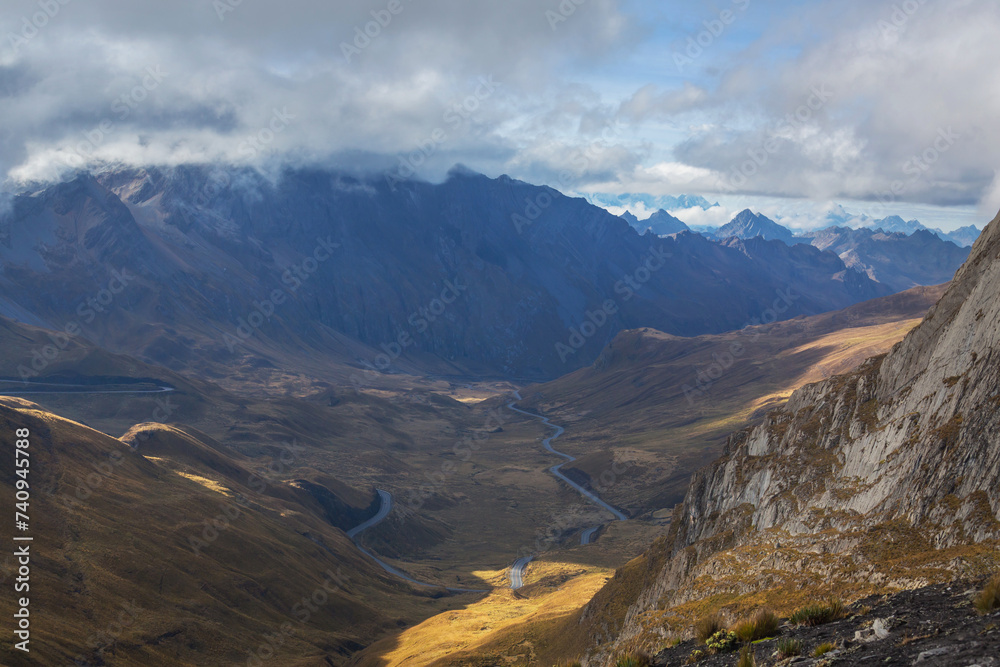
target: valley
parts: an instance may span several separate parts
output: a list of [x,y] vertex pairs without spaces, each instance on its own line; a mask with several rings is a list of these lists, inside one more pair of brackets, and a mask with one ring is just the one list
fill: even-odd
[[959,2],[580,0],[282,2],[6,0],[0,10],[0,518],[0,665],[14,667],[862,667],[1000,667],[1000,174],[998,2]]
[[[293,591],[318,581],[316,572],[342,573],[335,595],[342,612],[314,611],[282,637],[283,649],[308,664],[313,655],[343,665],[447,665],[501,659],[507,664],[535,664],[576,654],[584,639],[557,629],[584,613],[650,546],[671,538],[691,475],[724,453],[728,434],[785,404],[802,387],[849,371],[898,344],[944,294],[947,284],[893,292],[823,251],[756,239],[715,242],[693,234],[658,239],[672,250],[599,319],[583,307],[588,326],[542,326],[549,343],[533,342],[515,365],[493,365],[505,342],[488,352],[461,351],[497,315],[468,311],[449,320],[431,347],[418,346],[410,326],[433,328],[431,319],[390,318],[393,335],[315,319],[311,312],[359,308],[344,301],[332,306],[325,286],[345,283],[350,268],[330,254],[286,301],[276,292],[264,309],[198,256],[223,252],[238,281],[265,287],[278,245],[263,254],[239,246],[195,227],[150,224],[170,217],[180,173],[111,174],[58,187],[22,203],[14,223],[28,229],[47,206],[95,231],[80,235],[63,222],[61,255],[51,274],[8,272],[7,312],[35,311],[32,323],[0,316],[2,402],[10,423],[27,420],[53,435],[42,508],[59,516],[66,530],[46,535],[52,553],[69,560],[80,549],[110,554],[74,575],[81,581],[128,581],[138,600],[158,610],[112,643],[89,648],[94,659],[127,663],[144,660],[200,665],[208,644],[224,664],[261,628],[238,623],[214,640],[203,611],[223,601],[232,612],[283,626],[301,614],[270,587]],[[127,273],[137,291],[111,305],[86,336],[53,331],[75,302],[37,304],[20,286],[29,280],[63,280],[96,267],[93,239],[102,238],[101,261],[115,261],[119,234],[158,258]],[[171,542],[164,563],[197,562],[207,579],[239,581],[241,597],[218,590],[192,597],[189,568],[170,597],[131,564],[149,540]],[[65,646],[80,646],[79,619],[103,607],[52,561],[44,563]],[[590,234],[634,257],[657,247],[595,211]],[[508,189],[533,192],[528,185],[464,175],[449,180],[449,199],[468,188],[491,201]],[[546,296],[581,305],[615,292],[616,259],[609,276]],[[508,239],[508,258],[497,264],[515,285],[528,265]],[[293,560],[297,589],[260,567],[265,549],[271,570]],[[191,270],[216,272],[211,294],[195,291],[187,276]],[[75,459],[60,445],[82,438],[101,453]],[[135,513],[137,491],[157,507],[153,526],[139,530],[151,510]],[[455,277],[448,303],[458,305],[463,291],[487,288]],[[545,347],[566,368],[524,361]],[[213,299],[232,315],[243,330],[230,334]],[[713,287],[690,278],[707,270],[725,275]],[[401,312],[429,303],[414,286]],[[712,307],[704,316],[676,305],[700,299]],[[128,530],[135,550],[112,559]],[[250,214],[244,235],[268,234]],[[572,266],[550,284],[581,281]],[[170,326],[157,325],[153,305],[170,313]],[[51,659],[67,659],[69,649],[50,642]],[[15,265],[25,251],[11,245],[5,259]],[[343,230],[339,244],[352,244],[358,230]],[[676,283],[706,293],[681,297]],[[665,331],[629,323],[663,322]]]

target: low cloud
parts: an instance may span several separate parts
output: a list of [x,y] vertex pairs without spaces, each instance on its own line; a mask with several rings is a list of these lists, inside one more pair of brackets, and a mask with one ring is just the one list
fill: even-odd
[[[611,0],[487,3],[438,0],[367,0],[363,4],[294,0],[284,4],[196,0],[149,4],[114,0],[18,0],[8,3],[0,22],[0,172],[17,182],[56,178],[76,166],[220,161],[238,164],[315,163],[361,171],[385,171],[409,162],[419,177],[440,179],[455,162],[492,175],[504,173],[571,192],[628,192],[857,200],[894,204],[979,205],[985,212],[1000,206],[994,155],[1000,152],[1000,81],[994,64],[1000,55],[1000,6],[987,0],[871,2],[856,0],[752,5],[682,74],[671,65],[675,48],[710,17],[679,2],[657,9]],[[484,76],[502,85],[459,117],[453,113],[475,97]],[[682,26],[662,19],[674,12],[685,17]],[[165,75],[149,87],[150,68]],[[271,127],[276,113],[287,119],[278,130]]]

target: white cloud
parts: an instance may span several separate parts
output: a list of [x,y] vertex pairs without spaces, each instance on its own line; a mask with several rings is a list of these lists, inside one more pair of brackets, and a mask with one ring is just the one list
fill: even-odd
[[[1000,45],[994,37],[1000,29],[1000,6],[986,0],[934,3],[913,1],[910,15],[901,9],[903,2],[892,5],[853,2],[823,3],[801,10],[803,24],[824,26],[820,39],[806,42],[797,57],[775,63],[773,51],[749,52],[722,81],[714,96],[722,130],[709,134],[697,134],[677,148],[676,156],[689,164],[730,174],[746,165],[754,153],[767,158],[737,189],[743,192],[824,199],[835,197],[882,198],[896,202],[975,203],[993,177],[994,156],[1000,149],[1000,132],[994,120],[1000,111],[1000,80],[994,63],[1000,55]],[[796,45],[773,34],[761,40],[793,49]],[[747,112],[727,122],[733,106],[742,105]],[[746,127],[747,116],[759,116],[760,120]],[[760,152],[773,137],[772,151]],[[926,153],[931,159],[917,162]]]
[[[757,3],[683,79],[672,65],[671,53],[689,35],[677,24],[649,24],[648,17],[699,14],[680,1],[654,7],[617,0],[587,0],[553,28],[544,12],[560,10],[557,0],[512,0],[506,3],[401,0],[402,11],[385,20],[386,0],[340,3],[323,0],[241,3],[221,18],[208,0],[143,3],[126,0],[71,0],[24,44],[0,37],[0,172],[21,179],[54,177],[81,147],[96,161],[138,163],[311,161],[370,171],[419,162],[418,175],[437,179],[457,161],[495,176],[502,172],[569,191],[725,194],[815,201],[887,199],[886,214],[920,204],[981,205],[984,213],[1000,207],[994,157],[1000,148],[999,6],[990,0],[874,4],[860,0]],[[39,8],[34,0],[11,0],[0,18],[0,36],[16,34]],[[161,67],[168,76],[121,115],[120,101],[141,86],[147,67]],[[639,46],[652,62],[633,73],[620,65]],[[278,132],[268,132],[275,109],[295,117]],[[503,84],[484,98],[473,99],[486,76]],[[343,48],[367,28],[376,37],[360,38],[348,61]],[[455,115],[471,99],[474,111]]]
[[[0,38],[0,115],[8,132],[0,137],[0,170],[19,178],[45,177],[83,161],[71,157],[74,152],[105,162],[261,161],[275,157],[293,161],[315,160],[356,167],[359,153],[369,168],[392,167],[400,156],[423,151],[422,173],[438,176],[458,160],[499,169],[527,142],[522,132],[498,133],[514,118],[537,118],[539,109],[548,115],[551,126],[566,118],[583,127],[603,113],[595,95],[561,76],[562,67],[588,65],[628,45],[629,24],[615,0],[589,0],[553,30],[544,12],[560,4],[520,0],[503,3],[456,3],[443,0],[402,0],[402,12],[387,14],[388,2],[336,3],[317,0],[292,0],[278,4],[244,2],[219,16],[210,1],[184,0],[167,3],[137,3],[120,0],[75,1],[65,5],[27,40]],[[0,35],[17,34],[39,6],[31,0],[10,2],[0,18]],[[168,75],[122,115],[115,102],[141,84],[147,67],[160,67]],[[279,133],[267,130],[275,109],[294,117]],[[482,77],[503,84],[483,98]],[[366,29],[377,37],[357,39]],[[71,166],[58,161],[70,155]]]

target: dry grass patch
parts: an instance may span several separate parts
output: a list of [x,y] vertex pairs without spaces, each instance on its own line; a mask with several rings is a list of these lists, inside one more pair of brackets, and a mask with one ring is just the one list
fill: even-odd
[[779,619],[774,613],[767,609],[761,608],[753,616],[740,622],[733,627],[733,631],[741,641],[749,643],[755,641],[776,636],[780,625]]
[[799,625],[803,625],[813,627],[821,625],[843,618],[845,614],[845,608],[842,602],[838,600],[831,600],[825,603],[820,603],[808,605],[794,612],[789,619],[792,624]]
[[[394,637],[377,642],[362,654],[357,664],[363,667],[389,667],[400,665],[411,667],[452,664],[476,664],[475,660],[489,656],[504,655],[518,658],[509,664],[544,664],[545,654],[554,653],[549,659],[573,653],[567,646],[561,653],[545,651],[537,638],[546,635],[550,628],[580,610],[604,584],[613,571],[570,563],[561,564],[540,561],[538,573],[549,579],[561,572],[578,574],[554,587],[534,585],[516,592],[506,588],[498,588],[487,596],[464,607],[436,615]],[[476,572],[477,576],[486,581],[501,582],[505,580],[506,569],[490,572]]]
[[1000,609],[1000,574],[996,574],[984,587],[974,600],[974,606],[977,611],[982,614],[987,614]]
[[712,614],[699,620],[695,623],[694,630],[695,638],[702,643],[707,643],[708,640],[717,633],[725,629],[725,625],[721,617],[717,614]]

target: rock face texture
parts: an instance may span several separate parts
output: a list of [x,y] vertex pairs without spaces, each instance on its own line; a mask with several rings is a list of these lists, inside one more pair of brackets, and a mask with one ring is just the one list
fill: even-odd
[[[732,434],[723,457],[694,476],[683,504],[675,510],[672,534],[645,554],[646,571],[639,577],[615,577],[606,594],[599,594],[583,616],[600,617],[613,594],[631,595],[617,642],[641,636],[656,610],[704,596],[705,582],[734,574],[722,554],[748,553],[756,545],[755,562],[742,562],[750,580],[761,573],[812,569],[826,578],[903,588],[999,565],[995,546],[1000,540],[1000,215],[981,236],[949,289],[920,325],[885,356],[871,359],[852,373],[804,387],[792,395],[784,409],[770,413],[764,421]],[[730,587],[741,592],[766,588],[775,578],[764,577]],[[789,547],[799,550],[789,558]]]
[[657,235],[668,235],[690,230],[687,224],[672,215],[663,209],[660,209],[649,218],[635,225],[637,228],[650,229]]
[[747,209],[740,213],[729,223],[720,228],[715,234],[716,238],[723,239],[734,237],[745,239],[751,239],[760,236],[766,240],[779,240],[789,245],[796,243],[793,233],[787,228],[773,221],[762,214],[756,214]]
[[905,290],[917,285],[935,285],[951,280],[955,272],[968,257],[969,250],[926,230],[919,230],[907,233],[882,231],[863,228],[853,230],[843,227],[830,227],[799,237],[821,249],[833,251],[850,267],[896,290]]

